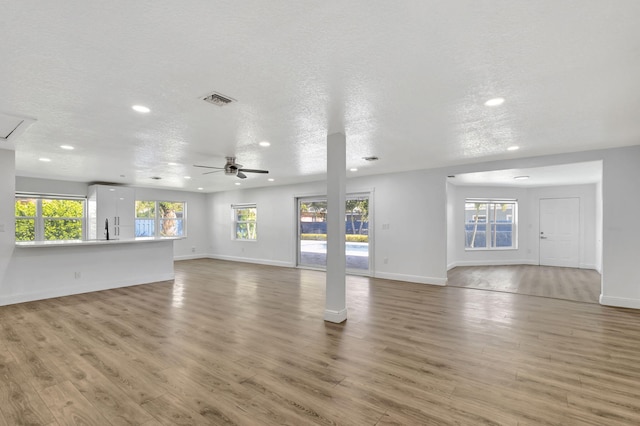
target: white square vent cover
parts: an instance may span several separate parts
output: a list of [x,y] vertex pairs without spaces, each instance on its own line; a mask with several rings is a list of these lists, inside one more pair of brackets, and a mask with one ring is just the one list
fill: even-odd
[[212,93],[205,95],[202,99],[207,102],[220,107],[225,106],[237,100],[222,94],[216,92],[212,92]]
[[12,141],[25,131],[28,127],[36,121],[35,119],[6,114],[0,112],[0,142],[5,141]]

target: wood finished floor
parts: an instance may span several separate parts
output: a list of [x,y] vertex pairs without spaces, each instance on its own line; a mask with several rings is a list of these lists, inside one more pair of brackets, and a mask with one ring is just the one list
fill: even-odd
[[322,322],[325,274],[321,272],[208,260],[177,261],[175,282],[165,282],[10,306],[0,307],[0,425],[197,425],[201,424],[278,425],[336,424],[343,425],[582,425],[636,425],[640,423],[640,311],[498,292],[405,283],[354,276],[348,277],[348,322],[339,325]]
[[596,270],[571,268],[527,265],[510,265],[506,266],[480,266],[458,267],[451,269],[448,273],[448,285],[452,286],[514,293],[570,300],[588,303],[598,303],[601,290],[601,276]]

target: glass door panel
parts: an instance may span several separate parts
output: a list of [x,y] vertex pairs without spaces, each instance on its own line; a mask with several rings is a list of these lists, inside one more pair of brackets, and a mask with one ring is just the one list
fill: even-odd
[[[298,198],[298,266],[321,269],[325,269],[327,248],[326,238],[327,230],[326,224],[327,203],[326,198],[318,197],[314,198]],[[345,211],[345,228],[346,240],[345,245],[347,270],[356,273],[368,273],[370,268],[369,259],[370,248],[369,239],[369,195],[352,194],[347,196]]]

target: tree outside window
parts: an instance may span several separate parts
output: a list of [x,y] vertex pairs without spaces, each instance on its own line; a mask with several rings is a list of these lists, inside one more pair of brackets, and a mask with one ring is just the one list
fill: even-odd
[[465,207],[465,249],[487,249],[516,248],[517,244],[515,228],[516,224],[515,217],[516,219],[517,202],[512,200],[499,201],[487,200],[466,200]]
[[253,204],[251,205],[236,205],[232,206],[232,209],[234,221],[234,238],[238,240],[257,240],[257,206]]
[[136,237],[153,237],[157,236],[164,237],[181,237],[185,236],[186,208],[186,202],[160,201],[142,201],[138,200],[135,205],[135,233]]
[[85,214],[85,199],[47,198],[35,198],[17,197],[15,203],[15,210],[16,222],[15,237],[16,241],[82,240]]

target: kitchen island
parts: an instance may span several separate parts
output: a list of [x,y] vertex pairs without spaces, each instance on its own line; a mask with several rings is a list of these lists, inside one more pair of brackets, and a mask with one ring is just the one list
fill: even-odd
[[170,280],[174,279],[173,254],[173,239],[144,238],[142,239],[131,239],[16,242],[4,279],[0,305],[4,305],[42,299]]

